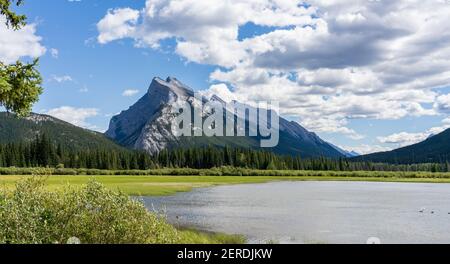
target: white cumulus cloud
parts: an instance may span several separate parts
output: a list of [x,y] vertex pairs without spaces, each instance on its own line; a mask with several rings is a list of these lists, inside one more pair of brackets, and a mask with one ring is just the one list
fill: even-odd
[[131,97],[139,93],[139,90],[133,89],[128,89],[124,91],[123,90],[122,96],[129,97]]
[[51,48],[50,51],[51,56],[56,59],[59,57],[59,50],[54,48]]
[[109,42],[113,40],[118,39],[132,35],[135,30],[135,25],[139,16],[139,11],[128,8],[123,9],[113,9],[109,10],[107,15],[99,22],[98,21],[97,27],[100,33],[98,37],[98,42],[103,44]]
[[68,82],[72,82],[73,80],[73,78],[71,76],[67,75],[58,76],[56,75],[52,75],[50,79],[50,81],[54,81],[59,83]]
[[9,28],[5,24],[5,17],[0,15],[0,61],[7,63],[13,63],[18,60],[25,57],[29,57],[34,58],[42,56],[46,52],[46,48],[40,44],[42,38],[36,34],[36,24],[30,24],[25,26],[21,29],[15,31]]
[[[164,0],[147,0],[143,9],[138,10],[127,8],[109,10],[105,16],[97,25],[99,42],[103,44],[125,38],[133,38],[137,47],[160,48],[161,40],[176,39],[175,52],[188,61],[218,66],[210,76],[211,81],[230,87],[229,92],[224,90],[225,86],[211,86],[214,91],[230,94],[241,101],[276,100],[280,101],[281,113],[296,117],[306,127],[318,132],[342,133],[357,140],[365,136],[347,127],[351,119],[391,119],[435,115],[448,111],[450,104],[441,89],[450,85],[450,28],[450,5],[447,1],[427,0],[371,1],[343,1],[316,0],[304,1],[286,0],[253,0],[207,1],[185,0],[174,1]],[[242,38],[238,34],[249,24],[264,28],[264,33]],[[407,143],[415,141],[419,136],[413,135]]]
[[79,108],[68,106],[63,106],[56,108],[43,112],[49,115],[60,119],[70,123],[74,125],[86,128],[93,128],[87,121],[88,118],[94,117],[99,114],[99,110],[95,108]]

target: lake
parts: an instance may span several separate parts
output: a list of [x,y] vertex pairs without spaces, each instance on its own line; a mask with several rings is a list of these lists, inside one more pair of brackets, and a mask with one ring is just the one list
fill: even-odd
[[258,184],[246,184],[196,189],[190,192],[166,197],[142,197],[143,201],[150,210],[164,211],[171,223],[178,226],[191,227],[203,230],[245,235],[251,243],[265,243],[269,241],[280,243],[366,243],[369,237],[379,238],[382,243],[450,243],[450,184],[394,183],[364,182],[293,182],[289,181]]

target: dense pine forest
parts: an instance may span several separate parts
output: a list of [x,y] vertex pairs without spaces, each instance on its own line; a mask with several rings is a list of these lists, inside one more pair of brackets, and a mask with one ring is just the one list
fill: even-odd
[[325,158],[309,159],[303,159],[299,156],[281,156],[269,152],[246,149],[216,148],[210,147],[191,149],[180,149],[161,152],[157,155],[151,156],[143,152],[120,149],[101,149],[97,148],[89,149],[69,148],[51,139],[44,133],[42,136],[37,136],[32,142],[0,144],[0,167],[40,167],[71,168],[101,169],[112,170],[139,170],[163,168],[186,168],[203,169],[227,166],[243,168],[266,170],[310,170],[333,171],[420,171],[443,172],[450,171],[450,163],[434,164],[419,164],[407,165],[361,162],[353,162],[346,159],[329,159]]
[[56,143],[49,138],[45,133],[41,136],[37,136],[33,141],[24,143],[14,143],[0,144],[0,167],[56,167],[79,168],[117,169],[143,169],[152,167],[151,158],[144,153],[129,151],[124,149],[98,148],[80,148],[76,147],[70,148],[60,143]]

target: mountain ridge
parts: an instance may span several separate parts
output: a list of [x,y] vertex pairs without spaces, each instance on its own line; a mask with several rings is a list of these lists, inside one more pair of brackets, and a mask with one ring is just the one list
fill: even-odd
[[102,134],[102,133],[79,127],[49,115],[32,113],[27,117],[23,118],[18,118],[13,114],[5,112],[0,112],[0,144],[23,142],[30,142],[35,140],[36,136],[41,136],[45,134],[51,138],[56,143],[75,149],[108,149],[123,150],[123,148]]
[[359,161],[365,161],[389,163],[404,164],[431,163],[444,163],[450,161],[450,128],[440,133],[427,138],[423,141],[418,143],[389,151],[374,153],[357,157],[350,160]]
[[[181,147],[197,147],[206,145],[258,148],[260,137],[213,137],[209,138],[203,137],[177,137],[173,136],[170,129],[171,119],[171,108],[175,103],[184,101],[192,104],[196,103],[193,89],[173,77],[169,77],[165,80],[155,77],[152,81],[146,94],[134,104],[111,119],[109,128],[104,134],[116,142],[126,147],[146,151],[152,155],[164,149],[171,149]],[[316,157],[323,156],[336,158],[345,156],[330,144],[319,137],[314,133],[310,132],[297,123],[280,117],[280,142],[277,147],[265,149],[279,154],[300,155],[304,157]],[[205,102],[212,100],[224,102],[221,98],[216,95],[210,99],[204,98],[200,99]]]

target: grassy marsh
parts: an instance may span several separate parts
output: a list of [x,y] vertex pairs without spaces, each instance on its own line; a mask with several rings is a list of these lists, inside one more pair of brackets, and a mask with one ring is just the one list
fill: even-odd
[[[360,172],[357,174],[351,174],[339,173],[339,175],[333,175],[327,176],[327,173],[317,172],[316,176],[312,175],[306,176],[133,176],[99,175],[72,175],[56,176],[58,175],[47,176],[46,187],[50,190],[58,190],[69,184],[74,187],[81,186],[93,179],[103,184],[108,188],[115,190],[120,190],[129,195],[142,196],[161,196],[190,191],[194,188],[210,187],[214,186],[236,184],[261,183],[276,181],[360,181],[383,182],[403,182],[436,183],[450,183],[450,177],[447,178],[437,174],[433,177],[427,174],[423,176],[415,173],[415,176],[403,173],[392,173],[389,175],[371,175],[371,172]],[[13,175],[4,175],[0,177],[0,185],[8,188],[12,188],[18,180],[26,178],[31,176]]]

